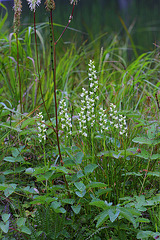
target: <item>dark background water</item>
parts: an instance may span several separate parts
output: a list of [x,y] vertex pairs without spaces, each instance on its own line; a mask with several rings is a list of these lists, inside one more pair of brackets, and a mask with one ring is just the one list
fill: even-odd
[[[153,42],[157,44],[160,38],[160,19],[159,14],[160,4],[160,0],[80,0],[75,9],[73,21],[71,22],[70,27],[81,31],[87,34],[76,33],[76,38],[83,40],[87,38],[91,41],[102,34],[107,32],[107,35],[113,37],[111,36],[117,35],[121,37],[121,39],[125,41],[126,37],[126,33],[120,21],[119,16],[123,19],[127,27],[130,31],[132,37],[135,44],[140,51],[147,51],[154,48]],[[56,0],[56,9],[54,12],[54,22],[59,24],[66,25],[68,21],[70,14],[72,10],[72,6],[69,4],[69,0]],[[23,6],[21,20],[21,27],[23,28],[28,25],[33,23],[33,13],[29,10],[27,2],[23,0],[22,3]],[[44,5],[45,0],[41,4],[36,10],[36,21],[39,23],[48,22],[48,14],[45,10]],[[12,31],[13,13],[13,1],[0,1],[7,7],[9,14],[7,22],[5,27],[10,27],[10,31]],[[68,30],[63,37],[67,40],[74,37],[75,31]],[[1,13],[5,11],[0,7]],[[62,28],[57,31],[61,32]]]

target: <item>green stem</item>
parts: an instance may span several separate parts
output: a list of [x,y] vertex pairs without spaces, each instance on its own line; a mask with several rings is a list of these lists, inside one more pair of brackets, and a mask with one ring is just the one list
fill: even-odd
[[43,146],[44,158],[44,162],[45,168],[47,164],[46,161],[46,156],[45,145],[45,141],[43,139]]
[[151,154],[149,159],[148,162],[146,171],[143,181],[141,189],[139,195],[140,196],[144,186],[146,178],[147,178],[147,175],[150,163],[153,150],[153,145],[152,147]]

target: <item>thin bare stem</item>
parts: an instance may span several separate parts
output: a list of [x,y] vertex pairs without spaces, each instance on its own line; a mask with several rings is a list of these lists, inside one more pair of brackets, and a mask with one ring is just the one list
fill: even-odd
[[[57,103],[56,86],[56,45],[54,44],[55,42],[53,25],[52,10],[50,12],[51,31],[52,34],[51,39],[51,60],[53,73],[54,87],[54,95],[55,107],[56,123],[56,133],[57,143],[59,155],[61,166],[65,165],[64,164],[64,161],[63,163],[60,147],[60,145],[58,133],[58,118],[57,107]],[[67,181],[65,175],[63,175],[64,181],[65,181],[66,189],[67,187],[69,197],[71,197],[69,190],[68,182]],[[52,51],[52,45],[53,47],[53,54]]]
[[37,89],[36,95],[36,99],[35,104],[37,100],[37,94],[39,87],[40,89],[40,91],[44,107],[45,107],[45,110],[47,114],[49,121],[52,123],[48,113],[44,99],[42,92],[41,81],[40,73],[39,62],[38,52],[37,41],[36,27],[35,12],[34,10],[34,28],[35,38],[36,54],[37,63],[38,79],[39,79]]
[[17,69],[18,77],[19,87],[20,101],[20,108],[21,118],[22,116],[22,91],[21,80],[20,75],[19,60],[19,55],[18,40],[18,33],[16,33],[16,38],[17,52]]
[[54,44],[56,45],[58,42],[60,40],[67,29],[73,17],[74,10],[75,6],[75,3],[73,3],[72,13],[71,14],[69,18],[68,24],[66,26],[58,39]]

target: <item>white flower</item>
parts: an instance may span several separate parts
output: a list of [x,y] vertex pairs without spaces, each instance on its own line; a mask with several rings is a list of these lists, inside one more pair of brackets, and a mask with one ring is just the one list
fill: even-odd
[[27,0],[30,8],[32,12],[33,10],[35,13],[36,5],[39,6],[41,2],[41,0]]
[[46,127],[45,122],[43,119],[43,116],[41,112],[38,114],[37,113],[37,117],[39,121],[37,121],[38,130],[39,134],[38,132],[39,143],[40,141],[41,143],[43,138],[45,142],[46,139],[46,135],[45,132],[47,131]]

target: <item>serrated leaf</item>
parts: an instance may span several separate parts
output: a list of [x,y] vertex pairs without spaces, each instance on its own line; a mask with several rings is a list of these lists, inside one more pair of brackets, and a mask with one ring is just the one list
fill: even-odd
[[7,222],[10,216],[10,214],[3,214],[1,215],[3,222]]
[[30,235],[31,235],[31,231],[28,227],[24,226],[22,226],[21,230],[22,232],[27,234]]
[[81,205],[76,205],[78,206],[71,206],[71,207],[75,214],[78,214],[79,213],[81,209]]
[[135,219],[131,213],[126,209],[128,208],[121,208],[119,209],[120,211],[120,215],[132,223],[134,227],[136,227],[136,223]]
[[87,175],[93,172],[98,166],[97,164],[91,164],[87,165],[84,169],[85,174]]
[[90,205],[102,208],[103,209],[107,209],[111,207],[104,202],[105,201],[99,200],[95,200],[97,201],[93,201],[88,204]]
[[1,230],[5,233],[8,233],[9,227],[9,221],[5,222],[7,223],[0,222],[0,226]]
[[102,188],[107,187],[107,184],[99,182],[93,182],[89,183],[86,187],[87,188],[98,188],[96,187]]
[[120,212],[118,209],[114,215],[114,213],[110,208],[108,211],[109,217],[111,222],[114,222],[118,217],[120,213]]
[[137,221],[141,223],[150,223],[150,220],[145,218],[137,218]]
[[98,215],[95,219],[96,220],[98,220],[96,226],[97,228],[101,226],[109,217],[108,210],[107,210],[105,211],[104,211]]

